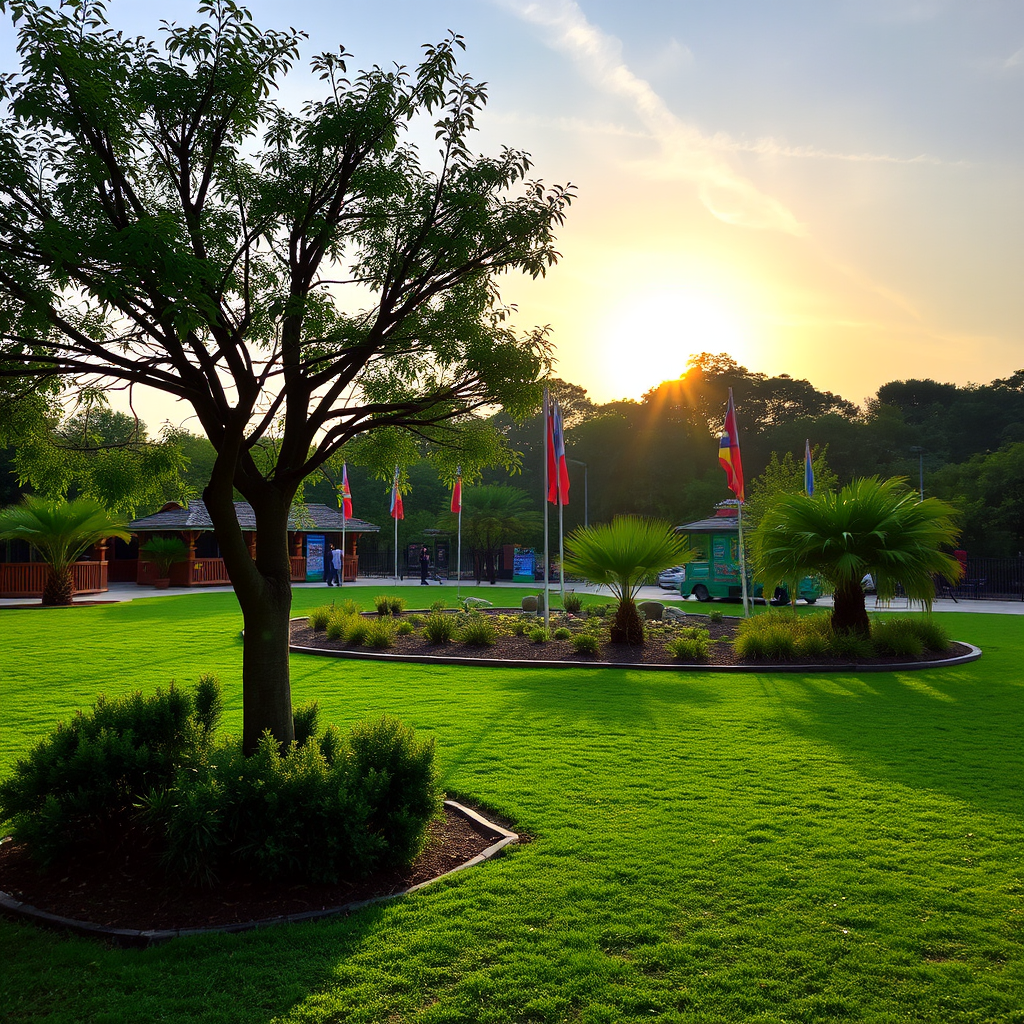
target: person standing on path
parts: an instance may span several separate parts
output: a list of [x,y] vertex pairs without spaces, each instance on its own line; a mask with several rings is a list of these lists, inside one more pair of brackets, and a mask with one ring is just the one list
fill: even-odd
[[342,576],[343,568],[343,553],[341,549],[332,547],[332,558],[333,576],[334,584],[338,586],[342,585],[344,581]]
[[425,545],[421,547],[420,562],[421,585],[428,586],[428,576],[430,564],[430,560],[427,547]]
[[334,585],[334,570],[333,565],[334,545],[330,543],[324,562],[324,581],[328,587]]

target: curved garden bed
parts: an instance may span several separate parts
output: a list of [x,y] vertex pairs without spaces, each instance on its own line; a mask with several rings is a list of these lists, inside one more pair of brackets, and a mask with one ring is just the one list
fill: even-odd
[[[460,642],[432,643],[419,631],[395,636],[391,647],[380,649],[328,638],[323,631],[310,629],[306,618],[292,619],[291,648],[292,652],[331,657],[369,659],[382,661],[557,668],[595,667],[708,672],[764,671],[783,672],[884,671],[931,668],[961,664],[981,658],[981,650],[969,643],[954,641],[946,652],[927,651],[916,657],[894,655],[851,658],[847,656],[796,656],[785,659],[741,659],[731,646],[741,619],[728,616],[713,622],[710,616],[688,614],[678,626],[666,624],[656,629],[648,628],[648,638],[642,646],[613,644],[604,636],[594,654],[577,654],[570,639],[550,639],[536,643],[528,635],[518,636],[501,631],[492,645],[474,645]],[[675,657],[666,647],[673,634],[692,627],[707,629],[711,641],[706,658]],[[514,618],[513,611],[494,609],[480,614]]]

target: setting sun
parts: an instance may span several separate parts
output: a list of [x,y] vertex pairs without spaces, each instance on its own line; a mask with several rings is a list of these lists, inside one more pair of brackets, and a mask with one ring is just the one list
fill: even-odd
[[731,309],[724,300],[708,293],[679,289],[631,295],[618,304],[602,328],[597,365],[591,369],[603,379],[603,390],[618,397],[636,397],[662,381],[681,376],[691,355],[703,352],[727,352],[741,362],[751,343],[751,327],[744,314]]

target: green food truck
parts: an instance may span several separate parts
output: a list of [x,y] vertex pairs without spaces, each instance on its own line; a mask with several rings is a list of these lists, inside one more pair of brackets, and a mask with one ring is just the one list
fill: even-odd
[[[682,597],[695,596],[700,602],[718,598],[742,598],[742,588],[740,575],[738,513],[734,503],[718,507],[713,517],[681,525],[675,531],[686,538],[693,558],[684,565],[684,575],[678,585]],[[821,595],[820,582],[812,577],[804,577],[799,583],[797,596],[812,605]],[[776,603],[789,603],[790,596],[785,587],[778,589],[772,599]],[[748,581],[748,593],[755,598],[763,597],[762,585]]]

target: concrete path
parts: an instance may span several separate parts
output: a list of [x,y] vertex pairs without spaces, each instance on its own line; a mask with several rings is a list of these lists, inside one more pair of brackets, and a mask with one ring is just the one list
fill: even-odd
[[[175,588],[157,592],[153,588],[130,583],[113,583],[107,593],[76,598],[74,603],[119,602],[158,597],[181,596],[186,594],[231,592],[231,586],[184,588]],[[933,611],[970,612],[1024,615],[1024,601],[1002,601],[937,599],[933,604]],[[295,589],[318,589],[334,597],[351,588],[364,588],[420,587],[419,579],[411,577],[396,582],[393,577],[377,578],[361,578],[340,588],[328,587],[321,583],[293,583]],[[423,588],[425,605],[441,597],[453,600],[457,586],[453,581]],[[656,586],[641,587],[637,600],[677,601],[679,595]],[[610,598],[607,589],[584,584],[574,584],[566,588],[583,593],[600,594]],[[905,612],[909,609],[894,601],[895,606],[888,608],[877,607],[873,595],[867,597],[868,612],[880,611]],[[501,581],[498,585],[535,593],[543,588],[538,584]],[[31,603],[31,598],[0,599],[0,608]],[[728,614],[736,614],[740,603],[717,602],[713,606],[720,608]],[[831,598],[822,597],[816,607],[831,608]],[[687,606],[696,611],[699,604],[695,599],[687,599]],[[475,587],[475,581],[463,580],[463,587]],[[552,586],[552,592],[557,594],[558,586]]]

